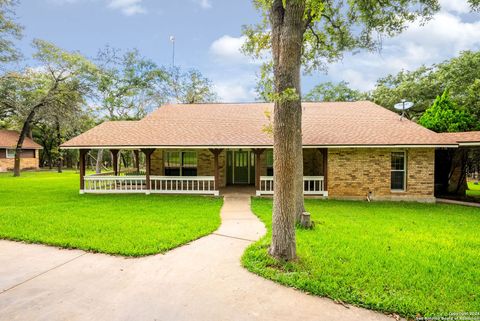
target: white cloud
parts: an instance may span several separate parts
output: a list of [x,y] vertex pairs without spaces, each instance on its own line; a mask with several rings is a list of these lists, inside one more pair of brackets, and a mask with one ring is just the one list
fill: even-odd
[[194,0],[194,2],[198,4],[202,9],[209,9],[213,6],[212,5],[210,0]]
[[215,84],[215,89],[219,97],[221,102],[238,102],[253,101],[255,97],[255,94],[245,86],[241,84],[231,83],[223,83],[223,82],[219,84]]
[[146,9],[141,5],[142,1],[143,0],[109,0],[108,7],[113,9],[117,9],[119,10],[124,14],[128,16],[139,14],[146,13]]
[[[378,78],[404,70],[414,70],[423,64],[428,65],[446,60],[458,55],[462,50],[480,50],[480,21],[469,22],[463,21],[459,15],[445,11],[441,11],[430,22],[423,26],[417,23],[413,24],[402,34],[391,39],[385,39],[381,53],[362,53],[355,55],[347,55],[343,61],[330,66],[328,77],[334,81],[347,80],[354,89],[369,90],[373,88],[375,83]],[[461,1],[453,1],[458,3]]]
[[464,14],[470,12],[470,7],[467,1],[468,0],[439,0],[441,7],[442,10],[446,11],[459,13]]
[[246,40],[246,36],[234,37],[228,35],[224,35],[213,42],[210,47],[210,51],[215,57],[220,59],[224,61],[235,62],[246,62],[247,58],[240,50],[242,46]]

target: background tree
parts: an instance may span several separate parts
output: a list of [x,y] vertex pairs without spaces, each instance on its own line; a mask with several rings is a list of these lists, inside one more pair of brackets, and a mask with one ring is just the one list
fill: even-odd
[[20,54],[14,45],[14,41],[20,39],[21,35],[22,27],[15,22],[14,8],[18,1],[12,0],[0,0],[0,65],[2,69],[4,63],[6,63],[17,60],[20,56]]
[[464,51],[459,56],[431,66],[423,66],[413,71],[402,71],[395,75],[389,75],[378,80],[375,88],[370,95],[372,100],[380,105],[393,110],[393,105],[404,99],[414,102],[414,107],[409,111],[407,116],[411,119],[418,119],[423,113],[428,108],[432,105],[437,96],[440,96],[448,87],[449,93],[449,99],[457,105],[467,109],[476,116],[480,118],[480,52]]
[[[152,61],[141,56],[138,50],[134,49],[122,53],[121,50],[107,46],[107,47],[99,51],[96,60],[99,67],[96,77],[96,93],[92,109],[99,119],[106,120],[142,119],[147,113],[165,102],[165,98],[158,94],[159,85],[167,79],[167,75]],[[96,173],[100,173],[102,169],[104,156],[102,148],[97,151],[96,166]]]
[[184,72],[178,67],[174,67],[165,72],[167,77],[160,87],[159,94],[167,101],[188,104],[214,102],[218,100],[218,97],[213,88],[213,83],[198,70],[194,69],[190,69]]
[[294,221],[303,210],[303,163],[302,158],[300,69],[302,65],[308,71],[323,68],[329,63],[342,58],[343,52],[356,48],[379,49],[381,35],[391,36],[399,33],[406,27],[406,23],[421,17],[430,17],[438,8],[437,0],[387,0],[383,1],[373,0],[351,1],[291,0],[255,0],[254,4],[264,14],[261,24],[244,28],[247,41],[243,50],[259,58],[265,50],[272,50],[274,85],[274,153],[275,189],[272,224],[272,240],[269,252],[273,257],[289,260],[296,257]]
[[9,73],[0,79],[0,104],[7,113],[21,122],[21,130],[15,152],[14,176],[20,176],[20,156],[24,140],[29,132],[37,114],[42,111],[53,108],[57,110],[71,108],[73,101],[80,102],[89,88],[89,76],[96,67],[80,54],[67,52],[45,41],[35,40],[33,44],[36,50],[34,57],[41,67],[34,69],[29,68],[17,73]]
[[347,101],[348,102],[361,100],[366,98],[366,95],[358,90],[352,89],[349,86],[348,82],[342,81],[338,83],[327,82],[320,84],[314,87],[305,97],[305,101],[316,101],[333,102],[338,101],[343,102]]
[[437,97],[432,106],[425,111],[419,120],[419,124],[436,132],[453,132],[468,131],[478,129],[480,124],[479,120],[474,117],[467,111],[459,107],[450,99],[448,90],[445,90],[442,95]]

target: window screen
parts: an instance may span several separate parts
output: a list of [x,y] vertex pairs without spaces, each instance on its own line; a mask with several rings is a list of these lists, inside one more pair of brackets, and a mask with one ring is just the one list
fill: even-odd
[[405,190],[406,180],[406,157],[405,152],[391,152],[391,190],[403,191]]

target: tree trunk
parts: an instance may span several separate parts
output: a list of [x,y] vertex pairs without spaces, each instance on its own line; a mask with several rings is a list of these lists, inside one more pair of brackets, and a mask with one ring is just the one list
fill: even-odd
[[20,176],[20,160],[22,149],[23,143],[25,138],[29,132],[30,128],[30,125],[35,115],[36,109],[40,107],[42,105],[37,105],[36,107],[32,108],[24,123],[18,139],[15,151],[14,168],[14,177],[16,177]]
[[283,0],[274,0],[270,13],[270,21],[272,29],[272,51],[274,66],[274,79],[276,96],[274,110],[274,124],[273,128],[274,138],[274,195],[272,225],[272,240],[269,252],[274,257],[285,260],[296,259],[295,222],[298,209],[298,194],[303,192],[299,187],[298,177],[301,171],[303,175],[303,162],[299,162],[299,155],[302,155],[301,140],[301,118],[302,114],[300,92],[300,72],[303,35],[305,28],[303,19],[305,8],[304,0],[287,0],[285,9],[283,5]]
[[60,146],[62,142],[61,136],[61,132],[60,123],[58,117],[56,119],[56,131],[58,151],[57,167],[57,171],[58,173],[62,173],[63,163],[63,157],[62,152],[60,148]]
[[96,166],[96,174],[101,174],[102,169],[103,155],[103,149],[99,149],[97,153]]

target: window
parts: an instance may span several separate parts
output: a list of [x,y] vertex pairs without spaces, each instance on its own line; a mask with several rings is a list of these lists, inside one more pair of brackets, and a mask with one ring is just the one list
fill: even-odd
[[197,152],[191,151],[166,151],[164,155],[165,176],[197,176]]
[[273,176],[273,150],[267,150],[266,153],[266,160],[267,176]]
[[15,156],[15,149],[6,149],[6,158],[14,158]]
[[406,183],[406,152],[391,152],[391,191],[405,191]]

